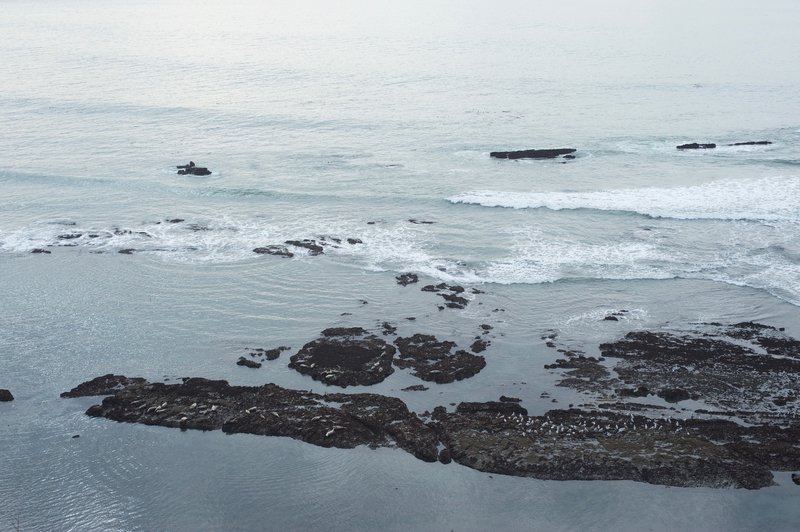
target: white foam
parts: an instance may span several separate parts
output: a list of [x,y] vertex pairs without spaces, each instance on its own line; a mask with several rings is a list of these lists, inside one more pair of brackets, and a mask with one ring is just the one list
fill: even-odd
[[662,279],[675,277],[683,271],[684,257],[669,254],[651,243],[631,241],[606,244],[595,244],[559,239],[547,238],[535,229],[515,231],[515,244],[509,258],[489,263],[482,274],[486,281],[502,284],[513,284],[522,283],[537,284],[573,278],[629,279]]
[[659,218],[784,221],[800,222],[800,176],[777,176],[751,179],[721,180],[692,186],[671,188],[640,188],[612,189],[584,192],[531,192],[527,193],[487,190],[470,192],[449,198],[452,203],[474,204],[490,207],[502,207],[518,209],[537,209],[566,210],[585,209],[632,212]]

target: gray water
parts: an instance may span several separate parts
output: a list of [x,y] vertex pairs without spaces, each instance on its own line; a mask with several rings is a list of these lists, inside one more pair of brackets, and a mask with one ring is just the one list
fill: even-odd
[[[800,527],[797,487],[781,472],[775,486],[757,491],[668,488],[628,482],[549,482],[481,473],[460,466],[422,463],[398,449],[327,450],[287,439],[177,431],[87,418],[83,413],[96,399],[63,400],[58,394],[89,378],[111,372],[160,380],[199,375],[251,386],[267,382],[323,392],[325,387],[286,368],[287,354],[255,371],[233,364],[247,347],[303,346],[327,326],[397,324],[398,334],[433,333],[467,347],[483,322],[495,326],[485,369],[474,378],[416,393],[400,390],[420,381],[401,371],[374,387],[351,389],[399,396],[414,410],[514,394],[532,414],[586,399],[554,386],[555,376],[541,368],[555,358],[539,337],[552,328],[566,345],[595,353],[599,343],[640,328],[677,328],[696,321],[762,321],[800,338],[800,39],[794,31],[800,7],[786,0],[763,5],[723,2],[577,2],[559,6],[544,2],[407,2],[391,6],[359,1],[336,7],[322,2],[70,2],[13,0],[0,2],[0,388],[11,389],[17,400],[0,405],[0,529],[51,530],[455,529],[790,530]],[[324,256],[284,258],[254,255],[255,247],[323,235],[364,240],[327,249]],[[481,289],[466,309],[438,311],[436,296],[418,291],[420,285],[444,281]],[[574,161],[502,161],[489,158],[490,150],[578,147]],[[174,166],[191,160],[214,171],[207,177],[177,176]],[[679,153],[677,143],[718,142],[716,150]],[[420,274],[421,284],[401,288],[393,278],[404,271]],[[620,308],[631,311],[618,323],[601,320]],[[772,140],[769,146],[722,146],[748,140]],[[549,390],[559,405],[539,396]]]

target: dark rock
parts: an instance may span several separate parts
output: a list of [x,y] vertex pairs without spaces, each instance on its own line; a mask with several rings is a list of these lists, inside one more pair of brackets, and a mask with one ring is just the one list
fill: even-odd
[[646,397],[651,393],[646,386],[640,386],[636,389],[626,388],[621,388],[616,390],[616,393],[621,397]]
[[101,395],[109,395],[131,386],[139,386],[145,384],[145,379],[141,378],[129,378],[121,375],[107,374],[82,383],[68,392],[64,392],[60,396],[66,398],[70,398]]
[[493,329],[493,328],[491,325],[487,324],[481,324],[480,327],[483,330],[487,332]]
[[387,322],[383,322],[382,324],[383,332],[384,335],[392,335],[396,333],[397,327],[392,325],[391,324]]
[[455,342],[447,341],[439,341],[432,335],[416,334],[410,337],[396,339],[395,343],[399,349],[398,357],[393,362],[398,367],[412,369],[412,374],[424,380],[442,384],[465,379],[473,376],[482,370],[486,365],[485,360],[482,356],[474,355],[462,350],[451,352],[456,346]]
[[716,143],[689,143],[681,145],[675,147],[680,150],[693,149],[711,149],[716,148]]
[[210,175],[212,172],[207,169],[209,168],[195,166],[194,162],[190,161],[187,165],[178,165],[177,168],[179,169],[177,173],[180,175],[196,175],[201,176]]
[[32,254],[51,254],[51,251],[39,248],[36,248],[31,251]]
[[571,154],[567,154],[562,157],[563,159],[567,159],[571,160],[576,158],[576,156]]
[[306,344],[290,359],[289,367],[316,380],[332,385],[344,387],[356,385],[371,385],[382,381],[393,372],[392,362],[396,349],[375,336],[355,337],[364,334],[363,328],[351,328],[325,329],[322,337]]
[[284,346],[280,346],[272,349],[256,349],[250,353],[250,356],[261,356],[270,361],[278,359],[281,353],[290,349],[290,347]]
[[418,275],[411,273],[405,273],[395,277],[397,283],[403,286],[407,286],[409,284],[418,283]]
[[658,391],[657,395],[666,401],[671,403],[675,403],[686,400],[690,399],[690,394],[685,390],[677,388],[666,388]]
[[56,237],[60,240],[70,240],[79,238],[84,235],[81,233],[70,233],[66,234],[62,234]]
[[442,449],[441,449],[438,455],[438,461],[443,464],[447,464],[451,463],[452,460],[451,455],[449,450],[450,449],[444,448]]
[[358,244],[362,244],[364,242],[360,239],[356,238],[347,238],[347,242],[352,245]]
[[796,485],[800,485],[800,474],[796,473],[792,473],[791,478],[791,479]]
[[323,330],[321,334],[326,337],[361,336],[367,334],[366,330],[360,327],[335,327],[333,328],[328,328]]
[[510,397],[503,395],[501,395],[499,399],[502,402],[506,402],[521,403],[521,399],[519,398],[514,397]]
[[72,439],[74,439],[80,438],[80,435],[78,434],[74,435],[73,434]]
[[181,384],[156,383],[123,389],[87,410],[87,415],[120,421],[185,429],[221,430],[227,433],[246,433],[260,435],[289,437],[324,447],[352,448],[363,445],[374,447],[399,447],[428,463],[438,460],[438,436],[398,399],[374,394],[320,394],[283,388],[273,384],[256,387],[232,386],[225,382],[192,377]]
[[512,402],[489,401],[490,402],[462,402],[457,405],[456,412],[460,414],[467,413],[486,413],[506,415],[514,415],[527,416],[528,412],[525,408],[520,406],[516,402]]
[[729,144],[726,146],[734,146],[755,145],[768,145],[773,143],[770,141],[747,141],[745,142],[741,142]]
[[471,344],[470,348],[473,353],[479,353],[485,351],[490,344],[490,342],[486,340],[481,339],[477,339]]
[[402,391],[427,391],[429,388],[421,384],[416,384],[418,385],[413,385],[403,388]]
[[[398,399],[374,394],[317,394],[268,384],[260,387],[231,386],[226,382],[197,378],[185,379],[182,384],[151,383],[115,376],[117,382],[138,383],[117,386],[112,395],[87,410],[87,415],[120,421],[179,428],[289,437],[324,447],[352,448],[363,445],[374,447],[399,447],[427,462],[451,460],[479,471],[554,480],[630,480],[670,486],[759,488],[773,485],[772,471],[795,471],[800,469],[800,425],[777,426],[769,425],[746,426],[725,420],[675,419],[609,411],[553,410],[542,416],[530,416],[518,403],[509,401],[461,402],[451,414],[442,405],[434,408],[427,425]],[[75,388],[94,390],[98,378]],[[795,473],[792,481],[800,482]]]
[[269,246],[254,248],[252,252],[259,254],[267,254],[281,256],[285,257],[290,258],[295,255],[286,248],[287,247],[276,245],[269,245]]
[[424,224],[428,225],[433,224],[436,222],[430,221],[421,220],[413,219],[409,219],[408,221],[413,224]]
[[619,321],[618,317],[612,315],[608,315],[603,318],[603,320],[610,321]]
[[5,389],[0,389],[0,402],[9,402],[14,400],[14,398],[12,394],[9,390]]
[[316,240],[310,239],[305,239],[301,241],[295,240],[288,240],[284,243],[299,247],[304,248],[308,250],[310,255],[318,255],[324,253],[323,247],[316,242]]
[[[788,423],[800,418],[797,403],[789,401],[786,391],[796,389],[796,375],[800,374],[800,342],[771,327],[747,322],[733,325],[703,324],[704,330],[684,333],[639,331],[629,333],[621,340],[600,345],[600,351],[605,358],[618,360],[614,369],[621,381],[634,388],[641,387],[657,391],[658,395],[671,402],[702,398],[705,403],[723,411],[742,412],[741,418],[751,423],[757,423],[767,419],[786,419]],[[607,384],[615,388],[620,387],[611,380]]]
[[180,223],[185,221],[184,219],[176,218],[172,219],[167,219],[166,221],[169,223],[175,224],[176,223]]
[[448,285],[445,283],[441,283],[437,285],[426,285],[420,290],[427,292],[432,292],[436,293],[446,301],[445,305],[450,308],[463,309],[467,306],[469,300],[459,295],[465,291],[464,287],[457,285]]
[[557,149],[533,149],[517,151],[511,151],[491,152],[489,157],[507,159],[534,158],[554,158],[563,155],[574,153],[577,149],[569,148],[559,148]]
[[510,403],[469,403],[466,409],[463,402],[452,414],[434,408],[433,423],[455,462],[481,471],[556,480],[622,479],[673,486],[740,487],[752,489],[769,486],[774,482],[769,468],[789,469],[800,460],[800,447],[795,440],[790,443],[793,434],[800,434],[800,428],[748,427],[720,421],[658,419],[608,412],[588,412],[574,409],[549,411],[545,416],[530,417],[520,411],[501,411],[496,405],[518,406]]
[[239,357],[238,361],[236,363],[237,365],[246,367],[251,368],[259,368],[263,365],[262,364],[248,359],[244,357]]
[[117,252],[120,254],[125,254],[129,255],[134,253],[136,250],[132,248],[124,248],[126,249],[121,249]]

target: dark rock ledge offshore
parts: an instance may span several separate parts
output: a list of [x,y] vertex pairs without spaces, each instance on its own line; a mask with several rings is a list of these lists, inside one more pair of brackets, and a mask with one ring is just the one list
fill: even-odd
[[190,161],[187,165],[177,165],[179,175],[194,175],[203,176],[210,175],[212,172],[205,167],[200,167],[196,166],[194,162]]
[[86,411],[87,415],[119,421],[177,428],[288,437],[323,447],[353,448],[362,445],[373,447],[398,447],[427,462],[455,462],[480,471],[555,480],[630,480],[672,486],[736,487],[754,489],[774,484],[771,470],[787,470],[800,468],[800,426],[743,426],[727,420],[682,420],[603,411],[553,410],[542,416],[531,416],[516,401],[461,402],[452,413],[442,406],[420,416],[410,411],[401,399],[375,394],[321,394],[284,388],[274,384],[250,387],[229,385],[226,381],[188,378],[179,384],[151,383],[139,379],[107,375],[82,384],[61,396],[110,395]]
[[490,152],[490,157],[494,158],[511,159],[532,158],[536,159],[549,158],[555,158],[559,156],[564,156],[564,158],[574,158],[573,153],[578,150],[571,148],[556,148],[554,149],[533,149],[513,151],[504,151]]

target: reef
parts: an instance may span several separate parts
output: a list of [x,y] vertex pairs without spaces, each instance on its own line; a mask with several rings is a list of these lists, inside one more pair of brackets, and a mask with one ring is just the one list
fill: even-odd
[[535,159],[548,158],[555,158],[559,156],[565,156],[565,158],[574,158],[574,156],[568,156],[577,150],[573,148],[558,148],[554,149],[533,149],[514,151],[505,151],[491,152],[489,156],[495,158],[510,159],[533,158]]

